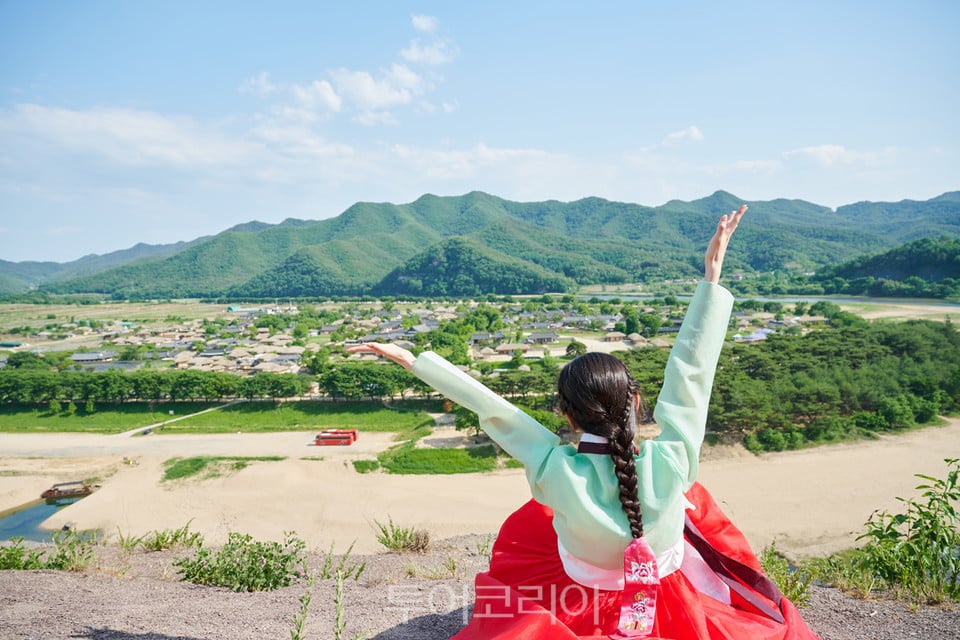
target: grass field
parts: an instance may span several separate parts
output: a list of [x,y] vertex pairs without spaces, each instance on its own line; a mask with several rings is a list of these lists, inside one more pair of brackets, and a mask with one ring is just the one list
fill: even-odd
[[497,468],[498,464],[496,449],[491,445],[462,449],[422,449],[414,448],[414,442],[409,442],[386,451],[378,456],[379,466],[389,473],[400,474],[449,474],[491,471]]
[[433,419],[425,412],[432,406],[418,403],[409,403],[398,409],[387,408],[378,403],[348,402],[338,403],[328,402],[303,401],[282,403],[264,402],[248,402],[232,405],[217,411],[191,417],[165,426],[160,433],[182,433],[257,432],[305,430],[318,430],[326,428],[353,428],[365,431],[398,432],[411,431],[419,427],[433,425]]
[[152,406],[147,403],[138,403],[97,405],[95,413],[87,414],[80,409],[72,415],[61,412],[53,414],[45,407],[41,408],[29,406],[0,406],[0,432],[80,432],[110,434],[122,432],[131,429],[156,424],[160,422],[220,405],[205,403],[179,402],[177,403],[157,403]]
[[[397,432],[413,432],[419,428],[433,425],[433,420],[426,411],[439,411],[439,402],[398,402],[399,408],[388,408],[378,403],[337,403],[321,401],[281,402],[244,402],[163,425],[156,433],[195,433],[266,432],[322,429],[327,428],[354,428],[366,431]],[[95,413],[87,414],[80,410],[71,415],[62,412],[54,414],[45,408],[17,406],[0,406],[0,432],[78,432],[111,434],[155,424],[222,405],[218,403],[157,403],[152,407],[147,403],[97,405]]]

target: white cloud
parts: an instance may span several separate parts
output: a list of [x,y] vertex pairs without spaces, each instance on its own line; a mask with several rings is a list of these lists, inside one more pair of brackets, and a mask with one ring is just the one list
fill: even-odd
[[437,28],[439,23],[436,17],[425,15],[413,15],[411,18],[412,25],[417,31],[426,32],[434,32]]
[[365,111],[374,111],[411,103],[414,95],[422,92],[427,85],[420,76],[402,64],[393,64],[390,69],[382,73],[380,78],[374,78],[369,72],[338,69],[330,73],[341,96]]
[[316,111],[308,108],[283,105],[274,105],[269,108],[269,113],[277,119],[285,122],[294,123],[313,123],[322,120]]
[[[246,80],[241,87],[241,91],[258,95],[283,95],[286,99],[268,107],[273,116],[300,123],[315,122],[332,114],[340,113],[354,122],[369,126],[398,124],[398,116],[390,110],[400,107],[412,107],[422,115],[439,111],[434,102],[425,99],[425,95],[435,89],[433,82],[442,79],[435,72],[429,71],[429,79],[406,64],[433,67],[451,62],[458,53],[456,46],[448,39],[439,39],[433,35],[439,26],[435,16],[415,15],[411,17],[414,28],[419,32],[428,34],[424,39],[416,38],[400,54],[403,61],[391,63],[375,72],[340,67],[327,71],[324,77],[305,83],[275,84],[267,72],[262,72]],[[440,106],[447,114],[453,110],[454,103],[447,101]]]
[[[880,154],[865,152],[857,152],[849,150],[841,145],[822,145],[801,148],[785,152],[783,156],[788,159],[795,158],[804,158],[811,159],[820,164],[828,167],[872,162],[880,158]],[[888,154],[893,152],[887,150]]]
[[407,48],[401,50],[401,56],[409,62],[437,66],[452,62],[458,53],[458,48],[448,40],[438,40],[425,44],[418,39],[413,39]]
[[274,92],[277,88],[270,80],[268,72],[261,72],[261,73],[246,80],[240,87],[241,92],[246,93],[251,93],[256,95],[265,96]]
[[731,166],[734,170],[738,171],[758,173],[769,173],[778,170],[783,164],[776,160],[742,160],[733,162]]
[[331,141],[313,131],[309,126],[288,125],[275,123],[264,123],[253,129],[251,133],[275,154],[288,158],[299,156],[332,157],[341,157],[353,155],[356,151],[350,145]]
[[515,175],[525,167],[525,172],[529,175],[533,166],[568,162],[569,158],[562,154],[552,154],[543,150],[530,149],[493,148],[481,143],[470,148],[448,150],[396,145],[390,147],[390,152],[401,164],[433,179],[448,181],[464,179],[475,179],[478,175],[491,170],[495,173],[503,175]]
[[335,112],[339,112],[342,107],[342,100],[329,82],[325,80],[316,80],[307,85],[293,85],[291,89],[295,97],[301,105],[312,110],[318,107],[324,107]]
[[692,125],[682,130],[670,133],[666,136],[663,142],[665,144],[669,144],[675,142],[679,142],[687,140],[692,141],[701,141],[705,138],[697,126]]
[[104,157],[123,165],[148,165],[153,164],[177,166],[233,164],[251,151],[245,143],[204,128],[189,118],[168,116],[150,112],[116,108],[96,108],[88,110],[74,110],[46,107],[33,104],[21,104],[12,111],[0,112],[0,132],[6,131],[10,136],[28,137],[34,144],[41,142],[63,151],[76,152]]
[[399,124],[398,120],[388,111],[365,111],[353,117],[352,121],[365,126],[388,125],[393,126]]
[[385,75],[386,79],[397,86],[402,87],[411,91],[416,94],[422,93],[429,85],[421,76],[402,64],[393,63]]

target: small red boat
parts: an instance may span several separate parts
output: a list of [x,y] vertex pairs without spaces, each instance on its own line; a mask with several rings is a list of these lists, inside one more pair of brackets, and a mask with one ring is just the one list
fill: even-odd
[[41,494],[41,498],[48,500],[53,500],[86,496],[93,492],[93,487],[80,481],[74,481],[72,482],[58,483],[53,485]]

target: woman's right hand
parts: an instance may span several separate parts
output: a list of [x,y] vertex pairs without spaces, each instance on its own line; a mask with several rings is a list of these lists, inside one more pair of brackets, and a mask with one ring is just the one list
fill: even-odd
[[345,349],[350,353],[374,353],[383,357],[386,357],[403,366],[406,370],[410,371],[416,358],[410,351],[396,345],[388,343],[366,343]]
[[747,205],[742,205],[739,209],[721,217],[715,233],[708,246],[705,257],[705,280],[715,283],[719,281],[722,266],[729,240],[747,209]]

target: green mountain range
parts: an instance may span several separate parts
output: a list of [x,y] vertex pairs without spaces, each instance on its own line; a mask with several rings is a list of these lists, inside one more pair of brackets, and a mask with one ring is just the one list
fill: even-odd
[[[274,225],[254,221],[193,242],[151,247],[147,245],[64,264],[0,262],[0,292],[18,292],[33,287],[52,294],[99,293],[121,298],[338,296],[343,295],[459,295],[529,293],[572,290],[576,285],[649,281],[694,277],[702,273],[702,254],[720,215],[738,207],[744,201],[720,190],[709,197],[690,202],[672,201],[656,208],[589,197],[575,202],[512,202],[479,191],[456,197],[425,195],[408,205],[357,203],[335,218],[318,221],[289,219]],[[771,271],[810,272],[927,237],[960,236],[960,192],[951,192],[927,201],[850,204],[836,210],[799,200],[748,201],[751,211],[732,242],[727,268],[747,273]]]
[[67,263],[28,261],[18,262],[0,261],[0,293],[16,292],[32,288],[46,282],[75,278],[83,275],[101,273],[112,268],[136,263],[142,261],[162,259],[176,254],[208,238],[204,237],[192,241],[163,245],[151,245],[140,243],[131,248],[102,255],[92,254]]

